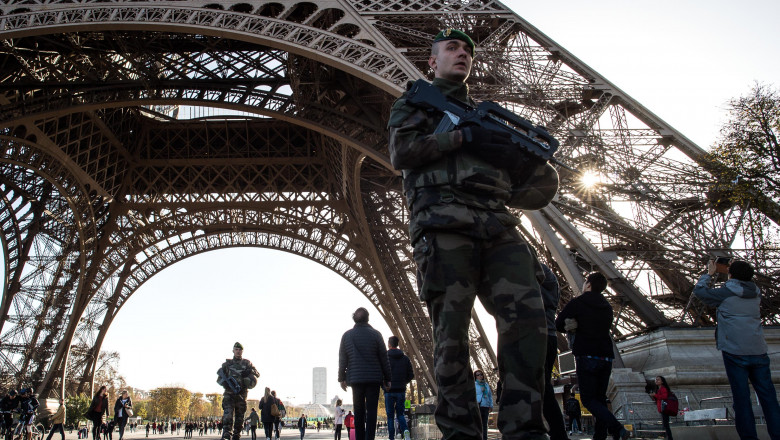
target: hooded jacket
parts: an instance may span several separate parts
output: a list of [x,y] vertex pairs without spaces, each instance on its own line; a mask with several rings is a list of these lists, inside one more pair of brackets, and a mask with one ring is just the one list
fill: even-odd
[[720,350],[735,355],[759,355],[766,354],[768,350],[764,337],[760,314],[760,291],[754,282],[731,279],[719,287],[709,288],[712,278],[709,274],[703,274],[694,288],[693,293],[707,305],[717,307],[716,347]]
[[601,293],[596,293],[589,291],[577,297],[570,300],[559,314],[555,322],[558,331],[565,333],[565,319],[572,318],[576,320],[578,324],[572,349],[574,356],[595,356],[609,358],[614,356],[610,331],[613,319],[613,310],[611,306]]
[[400,348],[392,348],[387,351],[387,357],[389,362],[391,374],[391,388],[386,392],[397,393],[406,393],[406,385],[414,378],[414,374],[410,360]]

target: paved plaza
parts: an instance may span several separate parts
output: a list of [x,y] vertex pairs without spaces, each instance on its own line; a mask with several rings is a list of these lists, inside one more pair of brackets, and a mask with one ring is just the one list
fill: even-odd
[[[305,435],[304,440],[326,439],[333,439],[333,431],[329,429],[321,429],[318,433],[316,429],[307,429]],[[179,433],[151,434],[147,437],[151,440],[176,439],[184,439],[184,431],[182,428]],[[280,433],[280,439],[291,440],[296,440],[300,439],[300,431],[296,428],[283,428]],[[134,432],[125,431],[124,438],[128,440],[135,439],[147,439],[145,427],[140,427]],[[221,438],[221,433],[216,432],[202,435],[198,435],[198,431],[194,432],[192,440],[216,440]],[[66,430],[65,435],[66,440],[78,440],[76,430],[70,432]],[[257,429],[257,440],[265,440],[263,429]],[[248,435],[242,432],[241,440],[251,440],[251,434]],[[118,433],[115,429],[111,440],[119,440]],[[55,433],[51,440],[60,440],[60,433]],[[349,440],[344,429],[342,436],[342,440]],[[383,440],[378,435],[376,440]],[[89,439],[91,440],[91,434]]]
[[[334,439],[334,434],[333,430],[327,429],[321,429],[319,432],[315,429],[307,429],[305,435],[304,440]],[[283,428],[280,434],[280,439],[291,440],[300,440],[300,434],[298,428]],[[178,434],[150,434],[148,438],[153,440],[174,439],[184,439],[184,431],[180,430]],[[125,431],[124,438],[128,440],[135,439],[146,439],[145,428],[140,428],[134,432]],[[217,440],[221,438],[219,433],[206,434],[199,436],[196,431],[192,438],[204,440]],[[386,440],[386,430],[381,428],[377,430],[376,440]],[[489,440],[496,440],[501,439],[497,430],[491,429],[488,436]],[[65,434],[66,440],[77,440],[77,435],[76,431],[70,432],[66,430]],[[573,440],[590,440],[592,436],[586,435],[574,435],[570,437]],[[262,429],[257,429],[257,440],[264,440]],[[243,432],[240,440],[251,440],[251,434],[246,436]],[[51,440],[60,440],[60,433],[55,433]],[[345,428],[342,432],[342,440],[348,440]],[[118,433],[114,431],[112,440],[118,440]]]

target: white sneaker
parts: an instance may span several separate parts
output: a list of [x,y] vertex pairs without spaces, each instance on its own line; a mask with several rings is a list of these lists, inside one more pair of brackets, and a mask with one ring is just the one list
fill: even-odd
[[410,432],[408,429],[404,431],[403,436],[404,440],[411,440],[410,433]]

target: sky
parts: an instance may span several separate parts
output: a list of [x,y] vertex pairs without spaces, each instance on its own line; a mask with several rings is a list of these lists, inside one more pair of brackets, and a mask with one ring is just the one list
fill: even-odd
[[[352,326],[351,313],[361,305],[372,311],[370,322],[386,338],[391,332],[364,296],[338,275],[312,261],[279,251],[245,248],[216,251],[188,258],[157,274],[139,289],[122,308],[108,332],[102,349],[121,352],[119,370],[131,386],[147,390],[166,385],[180,385],[194,392],[222,392],[216,382],[216,370],[231,354],[232,343],[239,341],[245,346],[244,356],[253,362],[261,374],[258,386],[248,396],[259,399],[265,386],[271,387],[287,403],[303,404],[312,401],[312,367],[327,367],[328,400],[336,395],[351,403],[351,393],[341,391],[336,380],[340,336]],[[505,2],[510,8],[705,150],[713,144],[726,115],[726,101],[748,93],[754,81],[780,86],[780,26],[775,25],[780,13],[780,1],[632,1],[622,0],[533,2],[516,0]],[[482,325],[490,330],[493,321],[487,318]]]

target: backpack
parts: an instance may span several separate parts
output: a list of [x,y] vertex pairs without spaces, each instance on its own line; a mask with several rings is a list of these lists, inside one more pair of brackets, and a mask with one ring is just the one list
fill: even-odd
[[679,404],[676,396],[673,392],[669,392],[668,398],[661,400],[661,414],[672,416],[677,416],[679,408]]
[[275,417],[280,417],[281,414],[278,407],[276,403],[273,403],[271,406],[270,411],[272,416]]

